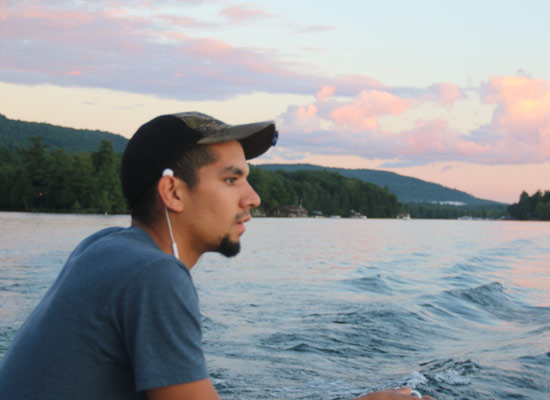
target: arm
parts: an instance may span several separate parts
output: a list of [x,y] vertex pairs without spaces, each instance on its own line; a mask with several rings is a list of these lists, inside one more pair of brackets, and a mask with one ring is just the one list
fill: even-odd
[[[415,399],[418,397],[411,396],[412,389],[409,387],[404,388],[396,389],[389,389],[377,392],[371,393],[361,397],[353,400],[400,400]],[[422,399],[430,400],[434,400],[431,396],[423,396]]]
[[149,400],[219,400],[219,397],[210,379],[209,378],[189,383],[175,385],[147,390],[147,396]]
[[[219,400],[219,397],[210,379],[206,379],[198,381],[184,384],[170,386],[154,389],[147,391],[148,399],[151,400]],[[400,389],[389,389],[382,391],[371,393],[353,400],[404,400],[417,398],[410,395],[412,388],[402,388]],[[424,396],[423,399],[430,400],[434,400],[431,396]]]
[[[219,397],[210,379],[204,379],[199,381],[176,385],[147,390],[147,395],[149,400],[219,400]],[[411,395],[411,387],[397,389],[389,389],[382,391],[370,393],[354,400],[404,400],[418,398]],[[422,398],[428,400],[435,400],[430,396],[423,396]]]

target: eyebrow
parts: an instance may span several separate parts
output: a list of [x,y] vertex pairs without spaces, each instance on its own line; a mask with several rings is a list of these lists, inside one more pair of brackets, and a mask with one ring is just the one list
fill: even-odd
[[229,173],[234,174],[239,176],[243,176],[244,175],[244,171],[242,168],[235,166],[232,165],[227,167],[222,170],[222,174],[225,173]]

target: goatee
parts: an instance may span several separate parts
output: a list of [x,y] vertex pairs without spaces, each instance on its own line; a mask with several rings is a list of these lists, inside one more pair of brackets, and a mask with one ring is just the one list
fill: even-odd
[[227,257],[231,257],[235,256],[239,253],[240,249],[240,242],[230,240],[229,236],[227,234],[221,241],[217,251],[221,254]]

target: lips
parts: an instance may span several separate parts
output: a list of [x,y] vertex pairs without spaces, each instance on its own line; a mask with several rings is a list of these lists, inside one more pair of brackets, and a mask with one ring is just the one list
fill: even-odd
[[247,214],[246,216],[239,215],[237,216],[236,225],[242,230],[241,234],[245,232],[246,229],[244,225],[247,222],[251,220],[251,216]]
[[251,220],[251,216],[248,212],[244,212],[237,215],[236,214],[235,221],[238,224],[243,224]]

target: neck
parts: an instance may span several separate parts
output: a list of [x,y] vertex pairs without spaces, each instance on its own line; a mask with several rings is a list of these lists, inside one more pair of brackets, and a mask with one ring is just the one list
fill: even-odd
[[[154,224],[144,224],[135,219],[132,219],[131,225],[138,227],[146,231],[151,237],[162,251],[168,254],[175,256],[169,231],[167,220],[161,217],[158,222]],[[200,256],[201,255],[184,245],[183,241],[177,236],[177,228],[174,220],[172,224],[174,229],[174,240],[179,250],[179,259],[190,269],[196,264]]]

